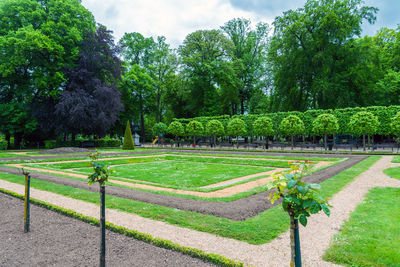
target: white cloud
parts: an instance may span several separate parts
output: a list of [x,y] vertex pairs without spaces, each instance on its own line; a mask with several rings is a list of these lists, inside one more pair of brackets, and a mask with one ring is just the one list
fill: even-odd
[[204,29],[217,29],[230,19],[240,17],[251,19],[252,23],[255,24],[260,21],[271,23],[274,18],[262,18],[254,12],[246,11],[233,7],[228,0],[150,0],[146,1],[142,0],[115,0],[111,1],[107,0],[103,1],[97,0],[83,0],[82,4],[93,13],[97,21],[113,31],[117,42],[122,37],[125,32],[138,32],[142,34],[146,37],[164,35],[173,48],[177,48],[188,34],[197,30]]

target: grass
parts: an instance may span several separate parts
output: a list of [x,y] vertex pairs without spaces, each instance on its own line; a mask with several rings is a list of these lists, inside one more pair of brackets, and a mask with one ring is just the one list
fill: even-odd
[[[267,171],[272,168],[242,166],[219,164],[212,164],[200,162],[189,162],[168,160],[168,161],[151,162],[138,164],[119,165],[112,168],[116,171],[111,177],[120,177],[156,183],[162,185],[172,185],[187,188],[204,186],[228,180],[235,178]],[[76,169],[81,172],[90,173],[92,172],[92,168]]]
[[400,163],[400,156],[396,156],[394,157],[393,158],[392,163]]
[[[130,213],[134,213],[141,216],[200,231],[207,232],[226,237],[244,241],[253,244],[262,244],[275,238],[280,234],[288,229],[289,223],[289,216],[282,210],[281,206],[276,206],[244,221],[233,221],[223,218],[161,206],[111,196],[107,196],[107,207]],[[341,190],[345,185],[367,169],[381,157],[373,156],[362,161],[348,169],[321,183],[322,187],[322,193],[326,198],[330,198],[334,194]],[[99,205],[99,194],[81,189],[51,183],[39,180],[32,179],[32,187],[38,189],[48,191],[89,202]],[[0,178],[12,182],[22,184],[24,183],[23,177],[11,174],[1,173]]]
[[400,167],[392,167],[394,168],[389,168],[384,170],[384,174],[385,174],[391,177],[392,178],[394,178],[400,180]]
[[366,200],[356,208],[351,217],[343,226],[339,234],[335,236],[333,244],[326,252],[323,259],[347,266],[400,266],[400,204],[400,188],[374,188],[369,193]]

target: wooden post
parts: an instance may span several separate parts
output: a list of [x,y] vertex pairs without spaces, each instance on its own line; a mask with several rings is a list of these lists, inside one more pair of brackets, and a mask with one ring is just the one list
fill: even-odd
[[25,175],[25,193],[24,212],[24,232],[26,233],[30,231],[30,199],[29,201],[30,195],[30,176],[28,172],[24,172],[23,170],[23,174]]
[[105,246],[105,186],[102,184],[100,184],[100,223],[101,239],[100,258],[100,267],[105,267],[105,253],[106,255]]

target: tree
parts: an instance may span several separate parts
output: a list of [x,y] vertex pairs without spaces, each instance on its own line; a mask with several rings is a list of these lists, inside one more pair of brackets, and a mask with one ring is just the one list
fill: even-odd
[[128,119],[126,126],[124,137],[124,141],[123,144],[122,149],[127,150],[133,150],[134,148],[134,141],[133,139],[131,130],[129,121]]
[[[270,28],[268,24],[264,23],[259,23],[256,25],[256,29],[252,29],[250,20],[240,18],[236,18],[229,21],[223,26],[221,28],[234,45],[230,46],[231,49],[231,55],[233,63],[236,67],[236,71],[235,76],[241,81],[237,85],[238,96],[240,103],[240,113],[243,114],[247,111],[247,107],[252,95],[257,88],[263,86],[267,72],[265,63],[268,45],[268,35]],[[236,110],[232,113],[236,115]]]
[[255,134],[259,136],[263,136],[265,140],[265,148],[268,148],[268,136],[270,136],[274,134],[273,125],[272,120],[268,117],[259,117],[253,124],[253,126]]
[[220,99],[218,92],[217,80],[218,80],[217,74],[224,74],[224,72],[218,72],[219,68],[227,62],[229,49],[232,44],[219,30],[199,30],[188,35],[185,39],[182,45],[178,49],[183,67],[183,72],[184,76],[190,85],[190,92],[191,96],[189,105],[196,115],[216,115],[220,113],[220,109],[218,103]]
[[305,129],[303,121],[297,116],[295,115],[290,115],[283,119],[280,125],[280,131],[284,134],[291,137],[291,148],[293,151],[294,145],[294,135],[303,134]]
[[356,79],[352,70],[360,64],[357,52],[358,48],[354,46],[354,38],[361,35],[361,25],[364,19],[371,23],[375,21],[375,15],[378,9],[373,7],[363,6],[363,0],[307,0],[303,8],[284,12],[282,16],[277,17],[274,22],[274,31],[269,52],[269,58],[271,64],[274,84],[271,102],[273,110],[297,110],[301,111],[313,108],[322,109],[362,105],[359,88],[351,86],[352,80]]
[[203,134],[204,130],[203,124],[200,122],[194,120],[190,122],[186,125],[186,132],[190,137],[190,135],[193,136],[193,145],[195,148],[196,144],[196,136]]
[[330,215],[329,205],[326,200],[323,199],[320,193],[320,184],[305,183],[302,179],[309,174],[309,170],[311,169],[311,163],[306,161],[304,162],[298,162],[291,164],[291,168],[277,173],[272,176],[274,180],[273,182],[267,185],[267,190],[276,189],[278,190],[272,191],[268,197],[272,204],[278,199],[282,199],[282,208],[289,214],[290,220],[290,234],[291,256],[291,261],[290,266],[301,266],[300,240],[298,224],[298,220],[303,226],[307,226],[307,217],[317,213],[323,210],[326,215]]
[[238,137],[246,135],[247,131],[246,129],[246,125],[244,121],[238,118],[234,118],[229,121],[227,128],[227,132],[229,135],[236,136],[237,148],[239,147],[239,142]]
[[117,85],[121,78],[121,62],[118,56],[119,49],[114,43],[111,31],[107,30],[104,26],[99,25],[94,33],[88,32],[82,44],[82,49],[79,54],[79,59],[76,66],[66,71],[67,80],[65,89],[61,94],[60,100],[55,107],[55,113],[60,119],[58,126],[61,132],[68,132],[74,135],[78,133],[93,134],[101,136],[105,136],[112,125],[116,122],[123,107],[121,101]]
[[94,183],[99,183],[100,187],[100,230],[101,236],[100,259],[100,266],[105,267],[105,256],[106,252],[105,245],[106,247],[105,241],[106,243],[105,234],[105,222],[106,224],[105,215],[105,182],[108,181],[108,177],[113,173],[113,170],[103,163],[98,162],[99,153],[94,153],[88,154],[91,159],[91,164],[93,168],[93,173],[88,176],[89,181],[88,184],[90,185]]
[[15,144],[18,146],[24,136],[32,132],[38,125],[34,117],[32,117],[31,104],[42,100],[53,99],[58,100],[63,85],[66,81],[64,69],[73,67],[78,57],[82,41],[86,35],[86,31],[95,31],[95,20],[91,13],[81,5],[80,0],[59,0],[47,1],[25,0],[5,0],[0,2],[0,49],[1,53],[0,60],[0,109],[7,112],[0,114],[0,130],[6,134],[8,141],[10,135],[14,134]]
[[223,124],[220,121],[216,120],[211,120],[207,122],[206,127],[206,134],[213,137],[213,145],[216,146],[216,136],[223,136],[224,134],[225,133]]
[[355,114],[350,118],[349,127],[352,133],[358,135],[358,136],[362,135],[363,137],[363,150],[366,151],[365,140],[365,136],[367,135],[369,136],[375,134],[380,123],[379,122],[378,118],[370,112],[364,111],[362,111]]
[[335,134],[338,129],[339,128],[337,119],[334,115],[330,114],[320,114],[313,122],[313,132],[318,135],[322,134],[324,137],[324,145],[326,151],[327,149],[327,134]]
[[[161,138],[167,131],[167,125],[161,122],[154,124],[154,126],[152,128],[153,133],[155,136],[159,136],[160,139],[161,139]],[[160,144],[160,140],[159,139],[159,142]]]
[[[167,129],[168,133],[169,133],[175,136],[175,141],[178,142],[178,136],[183,136],[185,132],[184,129],[183,125],[179,122],[178,121],[174,121],[172,122],[171,122]],[[178,145],[179,147],[179,142]]]
[[392,134],[396,136],[397,138],[397,143],[399,143],[400,141],[400,112],[398,112],[392,119],[391,126],[391,130]]
[[[145,137],[146,133],[145,126],[145,113],[154,102],[155,91],[154,86],[155,82],[149,70],[150,67],[153,61],[153,53],[155,45],[153,38],[146,38],[139,33],[135,32],[133,33],[125,33],[119,42],[121,49],[122,55],[126,63],[126,71],[123,75],[123,82],[121,86],[126,93],[133,95],[133,98],[125,99],[124,104],[126,106],[137,104],[139,109],[141,134],[142,142],[145,142]],[[134,103],[128,101],[131,99]]]

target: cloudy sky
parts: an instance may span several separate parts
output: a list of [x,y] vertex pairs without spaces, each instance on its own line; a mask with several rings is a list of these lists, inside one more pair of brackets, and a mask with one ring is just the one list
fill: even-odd
[[[182,43],[187,34],[200,29],[216,29],[232,18],[243,17],[251,20],[255,24],[260,21],[272,23],[275,17],[281,15],[283,11],[291,9],[296,9],[303,6],[306,0],[146,0],[82,0],[82,4],[94,14],[96,21],[106,26],[113,31],[117,41],[122,37],[125,32],[139,32],[146,37],[163,35],[167,38],[167,42],[176,48]],[[370,35],[374,35],[379,28],[385,26],[385,27],[394,28],[400,23],[400,0],[365,0],[366,5],[378,7],[377,22],[373,25],[369,25],[365,21],[363,26],[364,34]]]

